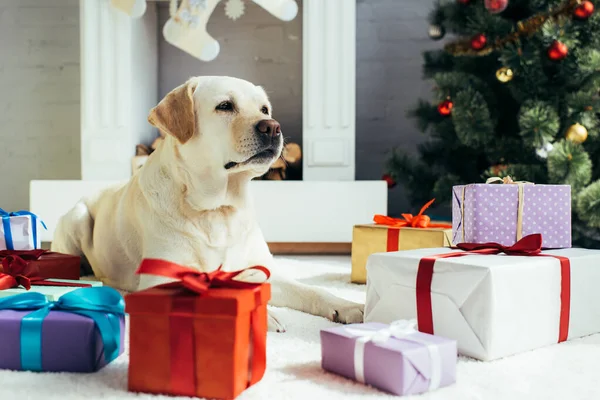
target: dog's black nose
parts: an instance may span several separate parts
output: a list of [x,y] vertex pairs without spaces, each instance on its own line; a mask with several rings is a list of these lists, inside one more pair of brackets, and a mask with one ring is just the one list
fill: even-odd
[[273,119],[268,120],[262,120],[257,124],[255,128],[257,132],[268,135],[273,137],[277,136],[281,134],[281,128],[279,123]]

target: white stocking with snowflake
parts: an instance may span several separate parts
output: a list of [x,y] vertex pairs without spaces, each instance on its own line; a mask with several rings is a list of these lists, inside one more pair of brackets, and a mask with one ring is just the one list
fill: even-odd
[[166,23],[163,29],[163,34],[167,42],[203,61],[211,61],[218,55],[220,48],[219,43],[211,36],[207,33],[206,28],[209,18],[217,4],[221,0],[182,0],[179,6],[177,0],[171,0],[170,11],[171,17]]

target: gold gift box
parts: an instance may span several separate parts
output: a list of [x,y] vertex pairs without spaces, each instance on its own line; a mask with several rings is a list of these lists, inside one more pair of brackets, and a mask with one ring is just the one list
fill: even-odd
[[388,229],[395,230],[399,230],[398,235],[398,250],[408,250],[425,248],[446,247],[451,247],[452,229],[438,228],[433,228],[391,227],[386,225],[372,224],[366,224],[364,225],[355,225],[353,229],[353,233],[351,253],[352,261],[351,281],[354,283],[366,283],[367,274],[366,269],[366,265],[369,255],[388,251]]

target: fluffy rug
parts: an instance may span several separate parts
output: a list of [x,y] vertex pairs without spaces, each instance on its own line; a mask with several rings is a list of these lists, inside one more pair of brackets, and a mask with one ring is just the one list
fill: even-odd
[[[508,399],[583,400],[600,398],[599,372],[600,368],[600,334],[549,347],[489,363],[461,358],[458,364],[457,381],[455,385],[422,395],[407,398],[433,400]],[[284,334],[268,333],[268,368],[262,381],[239,396],[238,400],[335,399],[382,399],[395,397],[324,371],[320,367],[319,330],[335,325],[324,319],[285,309],[279,311],[278,316],[288,329]],[[173,397],[127,393],[127,369],[128,359],[127,352],[103,370],[93,374],[37,373],[10,371],[0,371],[0,399],[46,400],[115,399],[173,399]],[[364,301],[364,286],[349,284],[350,260],[346,257],[299,257],[295,258],[280,258],[279,262],[294,270],[298,279],[304,282],[325,287],[339,295],[355,301]]]

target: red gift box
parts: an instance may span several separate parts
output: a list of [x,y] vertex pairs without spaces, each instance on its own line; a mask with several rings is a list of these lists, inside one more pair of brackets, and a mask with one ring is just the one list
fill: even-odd
[[[262,378],[266,365],[267,302],[270,298],[270,285],[266,283],[249,283],[233,279],[243,271],[229,273],[218,270],[208,274],[161,260],[144,260],[137,272],[159,275],[177,279],[175,283],[163,285],[126,295],[126,310],[130,317],[130,354],[128,387],[129,391],[224,399],[232,399]],[[264,272],[266,281],[270,273],[263,267],[251,267]]]
[[33,267],[36,271],[36,276],[43,279],[55,279],[76,280],[80,280],[80,273],[81,257],[77,256],[38,249],[39,250],[19,251],[6,250],[0,251],[0,260],[4,265],[7,258],[12,258],[17,257],[27,262],[28,266]]

